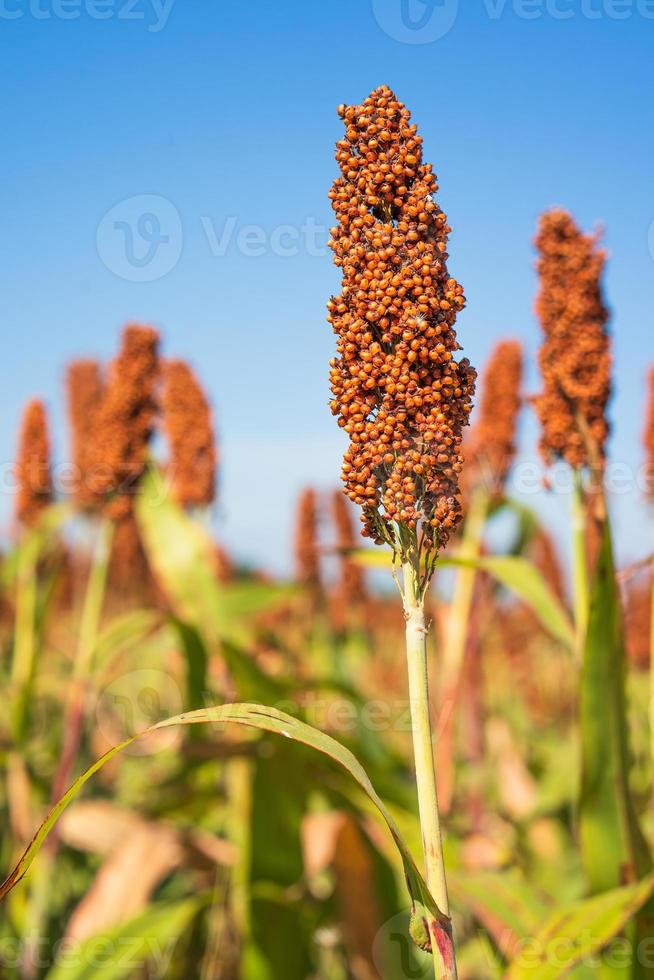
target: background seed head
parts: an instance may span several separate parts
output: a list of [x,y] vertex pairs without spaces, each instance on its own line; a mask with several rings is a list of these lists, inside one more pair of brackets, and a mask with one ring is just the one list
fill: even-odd
[[173,482],[173,491],[178,502],[184,507],[207,506],[214,501],[216,490],[216,476],[217,454],[210,404],[197,377],[189,365],[181,360],[170,360],[165,363],[163,373],[164,380],[162,402],[164,427],[170,450],[169,468]]
[[46,408],[42,400],[34,399],[26,405],[20,425],[17,456],[14,473],[17,484],[17,490],[15,514],[17,522],[22,526],[31,527],[37,524],[42,513],[52,501],[54,496],[51,468],[51,446]]
[[604,460],[609,427],[606,411],[611,394],[611,376],[612,362],[607,325],[609,314],[603,300],[601,280],[606,259],[605,252],[598,247],[598,236],[583,233],[569,214],[561,209],[554,209],[541,216],[536,242],[539,255],[537,266],[540,284],[536,304],[536,311],[541,323],[543,338],[539,359],[543,383],[542,391],[533,401],[541,426],[540,450],[547,462],[562,458],[575,468],[592,464],[585,432],[591,437],[600,461]]

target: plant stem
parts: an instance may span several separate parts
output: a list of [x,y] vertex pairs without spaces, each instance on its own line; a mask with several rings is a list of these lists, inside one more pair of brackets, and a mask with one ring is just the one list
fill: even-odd
[[34,531],[28,533],[20,544],[17,559],[16,588],[16,615],[11,675],[11,681],[14,692],[14,705],[11,718],[13,738],[16,744],[20,744],[24,736],[27,722],[27,711],[35,669],[36,639],[37,564],[40,547],[40,535]]
[[572,500],[573,583],[574,614],[577,643],[577,656],[580,664],[582,660],[588,623],[589,603],[589,593],[587,551],[587,520],[586,505],[581,473],[577,468],[574,473],[574,484]]
[[[443,722],[439,735],[439,751],[438,755],[441,803],[443,813],[448,813],[451,807],[454,788],[455,768],[454,764],[455,746],[456,708],[464,669],[465,653],[469,630],[469,623],[476,582],[476,569],[472,567],[462,567],[457,570],[452,601],[448,614],[442,655],[441,670],[440,700],[443,712]],[[472,495],[463,530],[461,545],[457,557],[474,560],[479,557],[489,506],[489,497],[485,491],[477,490]]]
[[[434,764],[429,699],[424,598],[419,591],[419,575],[411,561],[403,565],[404,581],[404,604],[406,619],[406,646],[414,757],[426,883],[441,913],[449,919],[449,902],[446,882]],[[445,934],[441,924],[429,921],[435,976],[441,980],[456,978],[456,967],[451,933]]]
[[81,613],[78,638],[73,669],[73,677],[65,713],[64,738],[59,765],[53,781],[51,797],[54,803],[66,789],[77,756],[86,714],[86,689],[92,668],[92,663],[104,601],[114,523],[105,520],[99,527]]
[[654,769],[654,558],[651,564],[651,599],[650,622],[650,691],[649,710],[650,732],[650,741],[651,763]]

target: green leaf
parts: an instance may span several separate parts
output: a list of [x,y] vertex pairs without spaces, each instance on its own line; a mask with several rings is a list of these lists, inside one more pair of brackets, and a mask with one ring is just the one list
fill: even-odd
[[[571,651],[575,648],[574,627],[568,614],[535,565],[523,557],[513,555],[466,558],[454,556],[440,557],[436,568],[449,567],[469,567],[486,572],[530,606],[545,629]],[[354,562],[365,567],[393,569],[393,553],[388,549],[359,549],[351,555]]]
[[215,566],[215,544],[205,530],[168,496],[162,497],[162,481],[157,470],[151,469],[144,480],[137,500],[136,513],[151,567],[177,618],[193,626],[203,634],[210,644],[226,639],[241,643],[250,638],[246,620],[270,607],[288,592],[287,588],[267,583],[237,583],[233,585],[221,585],[217,580]]
[[590,611],[582,674],[580,704],[582,747],[582,774],[580,808],[580,837],[583,861],[592,894],[620,886],[625,880],[641,877],[651,870],[651,859],[647,845],[639,828],[629,787],[629,753],[625,682],[625,654],[621,604],[615,577],[610,530],[607,522],[592,586]]
[[515,870],[501,874],[489,872],[473,873],[454,872],[448,875],[448,885],[452,896],[460,907],[469,909],[478,920],[496,940],[500,937],[498,931],[509,930],[516,939],[524,939],[535,932],[549,908],[532,887]]
[[112,618],[97,640],[94,653],[95,672],[104,670],[108,662],[128,648],[134,647],[161,624],[161,614],[156,610],[139,609]]
[[177,943],[208,899],[206,896],[196,896],[179,902],[154,904],[142,914],[106,932],[91,937],[80,945],[73,946],[68,954],[64,953],[62,957],[47,974],[47,980],[127,980],[143,973],[146,964],[154,964],[156,976],[167,975],[168,963]]
[[554,980],[568,975],[569,971],[606,947],[615,937],[620,935],[628,924],[654,894],[654,874],[638,883],[603,893],[552,914],[530,942],[525,944],[505,975],[510,980]]
[[16,866],[0,888],[0,898],[4,897],[24,876],[61,813],[75,797],[90,778],[107,762],[136,741],[164,728],[198,724],[237,724],[277,734],[315,749],[331,759],[349,773],[380,813],[388,827],[402,858],[407,886],[413,902],[421,903],[427,912],[440,922],[449,924],[448,920],[438,909],[394,820],[375,790],[365,770],[350,751],[328,735],[274,708],[253,704],[233,704],[199,710],[167,719],[116,745],[90,766],[74,783],[50,811]]
[[493,556],[474,559],[452,557],[439,558],[438,567],[455,566],[453,567],[468,566],[486,572],[530,606],[545,629],[573,652],[575,641],[574,627],[567,612],[549,587],[538,569],[528,560],[518,556]]

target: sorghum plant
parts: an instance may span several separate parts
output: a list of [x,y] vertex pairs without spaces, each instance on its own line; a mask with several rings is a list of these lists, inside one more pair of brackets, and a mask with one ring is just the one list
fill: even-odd
[[35,399],[28,403],[23,414],[20,429],[15,471],[17,487],[15,514],[18,524],[24,527],[32,527],[38,524],[42,514],[52,502],[54,495],[51,468],[51,448],[46,409],[42,401]]
[[[466,463],[462,484],[465,502],[465,519],[458,550],[459,557],[474,561],[480,554],[488,511],[492,500],[501,501],[504,496],[506,481],[515,458],[518,419],[522,401],[523,352],[521,344],[515,340],[503,340],[495,346],[483,371],[481,395],[476,422],[464,444]],[[457,570],[444,636],[441,673],[441,700],[446,705],[459,705],[463,691],[464,663],[474,595],[479,582],[474,566],[470,565]],[[449,812],[454,794],[456,728],[459,712],[453,709],[446,711],[438,743],[439,789],[443,811]]]
[[97,425],[98,437],[95,441],[95,460],[97,471],[94,481],[95,492],[101,496],[106,514],[115,519],[128,516],[132,512],[133,498],[146,468],[148,449],[153,430],[156,413],[155,389],[159,371],[158,354],[159,335],[153,328],[131,325],[124,330],[120,352],[110,367],[105,391],[99,411]]
[[645,450],[645,462],[646,494],[650,499],[654,498],[654,367],[650,369],[648,376],[648,401],[647,405],[645,426],[643,436],[643,442]]
[[[603,298],[602,279],[606,256],[598,246],[598,235],[584,234],[565,210],[554,209],[542,215],[537,236],[539,289],[535,308],[544,334],[539,359],[543,384],[542,391],[533,401],[541,426],[540,449],[547,464],[561,458],[575,470],[574,521],[574,570],[575,612],[579,645],[584,642],[588,605],[588,544],[599,540],[604,516],[602,477],[609,426],[606,410],[611,394],[612,360],[607,326],[609,314]],[[589,470],[592,478],[587,499],[583,483],[583,472]],[[588,515],[594,521],[589,532]]]
[[296,515],[295,542],[295,576],[297,581],[313,592],[319,592],[321,588],[321,581],[320,558],[318,544],[318,520],[316,492],[311,488],[306,488],[301,494],[298,501]]
[[97,496],[93,491],[94,444],[97,434],[98,415],[103,395],[103,378],[100,364],[94,360],[76,360],[69,365],[66,376],[66,384],[69,422],[71,434],[71,460],[75,468],[77,481],[74,495],[76,503],[84,509],[91,509],[98,504]]
[[178,502],[184,507],[207,507],[215,499],[217,454],[210,405],[198,379],[190,366],[181,360],[170,360],[165,363],[163,371],[164,382],[162,399],[163,421],[170,450],[169,470],[173,481],[173,491]]
[[483,381],[476,422],[466,443],[465,452],[467,463],[465,474],[466,483],[473,481],[481,485],[493,496],[501,496],[516,454],[517,423],[522,402],[523,350],[518,340],[505,340],[499,342],[492,351],[482,375]]
[[367,594],[365,575],[363,568],[351,559],[350,554],[356,547],[356,534],[355,527],[351,518],[350,506],[341,490],[336,490],[332,496],[332,512],[336,535],[336,546],[340,554],[340,578],[337,586],[339,594],[343,596],[344,600],[354,605],[361,605],[366,602]]
[[606,259],[605,252],[598,247],[598,235],[583,234],[567,211],[555,208],[542,216],[536,240],[539,257],[537,268],[540,286],[535,308],[544,332],[539,361],[543,382],[542,392],[533,400],[541,426],[541,450],[547,463],[561,458],[576,469],[594,467],[603,462],[609,428],[606,411],[611,394],[611,373],[612,363],[607,326],[609,315],[603,299],[601,280]]
[[447,273],[448,222],[434,198],[438,186],[431,166],[422,160],[422,140],[408,110],[387,86],[380,86],[360,105],[338,107],[346,130],[335,151],[341,173],[329,194],[338,221],[329,241],[342,276],[342,292],[328,302],[329,318],[337,338],[337,356],[331,361],[331,410],[350,439],[344,458],[342,476],[347,497],[362,508],[363,534],[391,547],[395,561],[403,565],[408,667],[416,773],[427,883],[441,912],[440,920],[424,922],[437,976],[452,977],[456,974],[435,781],[428,693],[424,601],[438,554],[462,518],[458,484],[462,465],[461,444],[474,390],[475,373],[466,358],[457,360],[456,317],[465,304],[462,287]]

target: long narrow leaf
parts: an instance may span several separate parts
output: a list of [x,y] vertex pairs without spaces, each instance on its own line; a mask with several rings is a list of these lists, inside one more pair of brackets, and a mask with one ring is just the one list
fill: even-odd
[[350,774],[381,814],[388,827],[401,855],[408,889],[413,902],[418,902],[439,922],[447,921],[436,905],[394,820],[373,787],[367,774],[353,754],[330,736],[284,713],[270,707],[253,704],[232,704],[190,712],[163,721],[123,741],[108,751],[81,775],[51,810],[16,866],[0,888],[0,898],[4,897],[24,876],[58,818],[90,778],[110,760],[130,745],[156,731],[170,727],[199,724],[237,724],[277,734],[314,748],[333,760]]
[[570,650],[574,650],[574,629],[568,614],[552,591],[535,565],[526,559],[518,556],[498,556],[482,557],[473,560],[452,556],[439,560],[439,567],[456,566],[474,567],[489,574],[528,605],[537,616],[543,627]]
[[581,694],[582,778],[580,806],[580,837],[584,864],[592,894],[622,885],[627,875],[637,879],[651,870],[651,857],[637,821],[629,787],[629,767],[630,763],[625,686],[625,656],[621,606],[615,578],[610,531],[607,523],[591,591],[591,604],[583,666]]
[[576,904],[567,909],[553,914],[531,940],[523,946],[507,973],[507,980],[556,980],[567,975],[575,967],[607,947],[616,936],[620,935],[627,925],[654,894],[654,874],[639,883],[604,893]]
[[147,964],[154,965],[155,975],[162,976],[175,947],[207,900],[206,896],[198,896],[171,903],[157,903],[141,914],[99,935],[95,935],[67,952],[61,958],[47,974],[47,980],[125,980],[142,974]]

